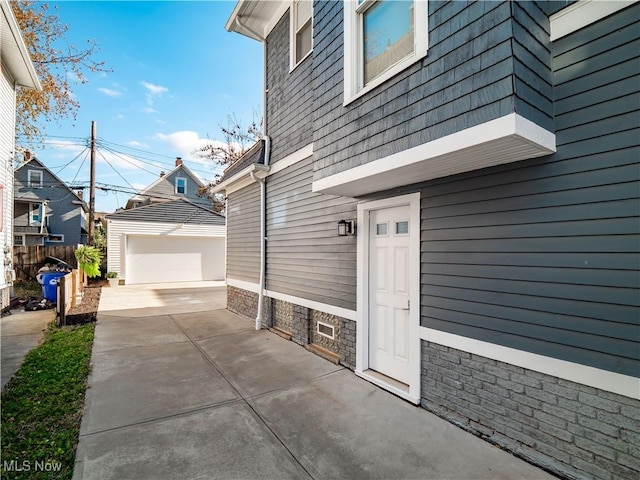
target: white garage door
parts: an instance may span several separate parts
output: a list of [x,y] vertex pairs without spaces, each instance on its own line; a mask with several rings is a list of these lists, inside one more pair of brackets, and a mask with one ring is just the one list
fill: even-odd
[[130,284],[224,280],[225,253],[225,238],[162,237],[129,236],[127,240],[126,269],[126,283]]

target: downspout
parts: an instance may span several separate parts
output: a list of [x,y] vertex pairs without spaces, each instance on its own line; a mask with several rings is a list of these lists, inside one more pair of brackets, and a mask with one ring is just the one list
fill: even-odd
[[[250,175],[253,180],[260,183],[261,197],[260,204],[261,224],[260,237],[261,241],[260,246],[260,274],[257,313],[255,321],[255,329],[258,330],[262,329],[264,297],[266,285],[266,179],[255,176],[255,172],[251,172]],[[240,19],[240,14],[235,19],[236,25],[241,29],[252,34],[255,39],[261,40],[263,47],[263,131],[262,137],[265,142],[264,149],[264,164],[267,168],[270,163],[271,143],[271,139],[266,133],[267,117],[266,119],[267,85],[267,78],[266,69],[267,51],[266,38],[262,35],[243,24]]]
[[[255,171],[250,173],[252,179],[260,183],[261,196],[260,229],[260,237],[261,241],[260,250],[260,270],[259,291],[257,311],[257,315],[255,321],[255,329],[259,331],[262,327],[263,315],[264,296],[266,285],[266,243],[267,239],[266,232],[266,178],[260,178],[255,175]],[[264,161],[265,166],[269,166],[271,145],[271,138],[263,134],[263,138],[265,142]]]

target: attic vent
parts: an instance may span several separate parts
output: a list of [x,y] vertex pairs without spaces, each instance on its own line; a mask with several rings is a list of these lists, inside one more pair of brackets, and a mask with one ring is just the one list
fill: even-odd
[[331,325],[318,321],[317,326],[317,333],[323,336],[331,339],[335,339],[335,327]]

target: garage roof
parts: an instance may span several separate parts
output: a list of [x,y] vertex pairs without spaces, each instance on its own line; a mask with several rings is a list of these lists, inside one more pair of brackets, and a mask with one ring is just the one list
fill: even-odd
[[178,199],[178,200],[149,205],[127,210],[121,210],[105,216],[110,220],[117,220],[145,222],[187,224],[210,225],[225,225],[225,217],[206,208],[191,202],[185,199]]

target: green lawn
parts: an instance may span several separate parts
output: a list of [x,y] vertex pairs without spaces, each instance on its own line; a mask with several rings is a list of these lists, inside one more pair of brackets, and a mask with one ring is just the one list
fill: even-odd
[[50,326],[41,345],[29,352],[23,364],[2,392],[1,401],[1,479],[70,479],[72,476],[91,355],[95,324],[88,324],[83,326],[58,328]]

